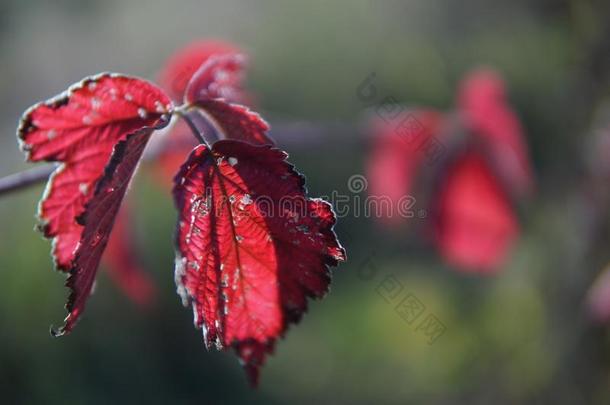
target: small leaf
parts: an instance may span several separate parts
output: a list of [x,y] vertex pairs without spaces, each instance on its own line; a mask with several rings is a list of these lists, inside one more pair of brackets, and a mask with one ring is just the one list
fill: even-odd
[[329,267],[345,259],[345,254],[332,229],[336,219],[330,205],[323,200],[306,198],[303,177],[287,162],[285,153],[270,146],[256,146],[237,141],[218,141],[211,150],[203,145],[196,147],[175,178],[174,199],[180,215],[177,232],[176,282],[184,303],[193,307],[195,325],[203,329],[206,346],[214,345],[219,348],[233,347],[239,356],[252,384],[257,384],[259,369],[268,353],[272,351],[276,340],[283,335],[289,323],[298,321],[307,308],[307,297],[321,298],[327,291],[330,280]]
[[185,103],[194,103],[201,100],[217,99],[230,100],[236,100],[242,92],[243,73],[243,69],[245,62],[245,57],[240,54],[223,55],[210,57],[197,71],[191,79],[185,91]]
[[[208,40],[193,43],[180,50],[169,59],[161,75],[161,82],[175,100],[184,100],[185,90],[189,87],[190,96],[186,96],[187,100],[195,101],[199,99],[208,100],[220,97],[226,102],[251,105],[252,98],[243,88],[242,83],[245,68],[243,52],[234,45],[229,43]],[[170,184],[175,174],[183,162],[185,157],[198,144],[188,126],[181,120],[174,123],[169,134],[160,140],[161,146],[155,166],[155,171],[163,185]],[[204,118],[209,121],[215,114],[221,121],[226,118],[235,120],[235,116],[245,116],[245,121],[259,121],[258,129],[253,125],[256,134],[269,128],[260,117],[250,112],[254,117],[249,120],[247,111],[242,114],[236,113],[227,117],[221,116],[222,109],[228,110],[235,109],[248,111],[241,107],[231,107],[221,103],[218,108],[214,102],[210,108],[211,115]],[[272,143],[265,134],[252,136],[250,140],[255,143]],[[245,136],[237,132],[238,140],[249,134],[246,127]],[[211,126],[210,131],[216,130]]]
[[374,136],[371,151],[367,160],[366,172],[369,182],[367,191],[371,200],[386,201],[391,204],[380,211],[376,219],[391,229],[398,226],[407,218],[401,215],[401,201],[413,194],[420,177],[430,171],[431,161],[424,165],[429,158],[426,154],[424,146],[440,138],[440,129],[445,122],[445,117],[436,110],[405,110],[393,118],[376,117],[372,120],[370,129]]
[[253,144],[266,145],[273,145],[274,141],[266,134],[270,127],[261,116],[244,106],[224,102],[216,100],[205,100],[197,102],[197,107],[201,108],[217,129],[221,137],[225,139],[239,140]]
[[449,167],[440,187],[436,202],[436,214],[435,235],[441,253],[448,262],[467,272],[492,273],[497,272],[506,258],[508,252],[518,235],[518,223],[507,195],[483,158],[474,153],[469,153],[458,159],[456,163]]
[[479,69],[470,73],[462,81],[458,95],[458,106],[469,130],[481,139],[487,148],[496,172],[515,195],[520,196],[529,192],[533,187],[533,176],[523,129],[517,116],[509,104],[507,98],[505,84],[501,76],[491,69]]
[[215,40],[201,40],[187,45],[179,50],[168,59],[160,75],[159,81],[162,88],[166,89],[171,98],[176,101],[182,101],[188,84],[193,76],[204,63],[208,61],[210,57],[222,55],[233,55],[243,53],[235,45],[227,42]]

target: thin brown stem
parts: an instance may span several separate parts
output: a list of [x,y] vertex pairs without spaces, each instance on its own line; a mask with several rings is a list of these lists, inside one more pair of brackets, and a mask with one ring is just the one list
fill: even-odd
[[191,118],[189,116],[187,111],[186,113],[179,114],[181,118],[183,118],[191,130],[191,131],[197,140],[202,144],[208,145],[206,141],[203,137],[200,131]]
[[39,166],[20,172],[9,175],[0,179],[0,195],[24,189],[30,186],[46,181],[50,175],[55,169],[57,165],[51,164]]
[[[355,133],[362,133],[363,129],[350,123],[321,123],[287,122],[273,124],[271,134],[278,142],[280,146],[287,146],[305,148],[314,148],[329,139],[329,135],[339,138],[352,138]],[[46,181],[57,166],[56,164],[45,164],[0,178],[0,196],[21,190]],[[193,118],[185,114],[181,114],[193,132],[198,141],[209,145],[193,121]],[[160,150],[154,150],[151,154],[146,156],[145,160],[154,160]]]

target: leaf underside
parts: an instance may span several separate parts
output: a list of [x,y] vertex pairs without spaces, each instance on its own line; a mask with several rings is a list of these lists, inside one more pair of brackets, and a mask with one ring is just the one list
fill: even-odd
[[146,128],[131,135],[117,145],[103,177],[98,183],[94,195],[87,205],[86,210],[82,215],[78,217],[78,222],[83,226],[82,237],[75,253],[74,263],[66,284],[71,290],[67,305],[68,315],[63,326],[58,330],[52,330],[53,335],[58,336],[71,331],[83,310],[93,287],[98,267],[123,198],[146,145],[154,129]]
[[[18,131],[22,149],[26,152],[29,161],[49,161],[62,163],[49,179],[42,201],[39,206],[40,229],[46,237],[54,239],[52,253],[57,269],[70,273],[67,285],[72,289],[67,307],[69,312],[66,323],[56,334],[69,332],[80,315],[93,284],[101,252],[107,241],[92,246],[85,231],[89,225],[86,221],[100,196],[100,183],[107,183],[111,172],[120,168],[124,171],[123,166],[118,160],[122,157],[142,156],[139,149],[144,147],[154,128],[164,125],[172,107],[170,100],[162,91],[149,83],[136,78],[107,73],[85,79],[60,96],[32,107],[25,114]],[[113,216],[104,221],[103,238],[110,232],[116,211],[111,211]],[[103,198],[117,201],[117,209],[125,191],[121,182],[120,192]],[[125,189],[136,165],[132,167],[128,178],[116,178],[124,183]],[[138,150],[132,150],[137,142]],[[88,257],[84,263],[82,257]]]

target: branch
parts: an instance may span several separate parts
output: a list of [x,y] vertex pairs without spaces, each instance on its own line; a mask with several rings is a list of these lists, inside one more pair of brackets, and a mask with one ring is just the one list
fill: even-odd
[[[327,123],[289,122],[281,122],[272,126],[271,135],[282,146],[307,148],[315,147],[331,138],[328,136],[335,138],[353,138],[355,133],[361,135],[364,131],[357,125],[350,123],[333,122]],[[54,164],[48,164],[39,166],[20,172],[9,175],[0,179],[0,196],[12,192],[21,190],[45,181],[57,166]],[[150,153],[145,156],[144,160],[153,160],[160,152],[160,148],[148,148]],[[199,130],[195,124],[186,117],[188,124],[199,133]]]
[[0,196],[7,193],[27,188],[32,185],[46,181],[50,175],[55,169],[57,165],[51,164],[39,166],[20,172],[9,175],[0,179]]

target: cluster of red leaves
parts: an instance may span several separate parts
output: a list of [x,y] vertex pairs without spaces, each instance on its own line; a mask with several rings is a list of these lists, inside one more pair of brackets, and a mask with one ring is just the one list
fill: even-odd
[[[507,102],[503,80],[494,72],[486,69],[473,72],[462,81],[457,99],[457,112],[445,114],[430,110],[410,110],[390,119],[376,118],[373,124],[375,142],[368,163],[369,190],[372,195],[388,197],[396,207],[401,197],[413,193],[416,188],[425,191],[428,208],[428,233],[443,257],[451,265],[465,272],[492,273],[499,270],[519,232],[513,203],[528,193],[532,186],[532,177],[527,150],[519,121]],[[397,215],[398,209],[392,209],[381,219],[385,225],[394,227],[404,219]],[[436,151],[432,155],[427,153],[430,146]]]
[[[196,326],[203,329],[206,346],[214,344],[219,348],[234,348],[243,364],[252,383],[256,384],[260,367],[290,323],[298,321],[307,308],[307,297],[321,298],[328,289],[330,278],[329,267],[345,259],[345,253],[332,229],[336,219],[330,205],[323,200],[307,198],[303,179],[286,160],[287,154],[275,148],[267,134],[268,126],[256,113],[231,101],[240,94],[242,56],[229,50],[221,54],[188,53],[163,76],[170,93],[144,80],[116,74],[103,74],[85,79],[54,99],[34,105],[25,113],[17,134],[30,162],[47,161],[61,163],[49,180],[39,211],[40,226],[45,236],[53,240],[53,256],[58,269],[68,273],[67,285],[70,289],[65,324],[52,332],[57,336],[70,332],[82,314],[94,284],[99,263],[106,248],[123,199],[146,146],[154,132],[168,125],[174,115],[186,119],[197,138],[207,137],[209,143],[196,145],[174,178],[173,196],[179,215],[176,233],[176,256],[175,279],[184,304],[192,306]],[[114,245],[112,257],[122,266],[131,267],[129,256],[123,257],[130,238],[121,237]],[[128,285],[138,278],[126,276],[120,279]],[[183,96],[184,104],[175,106]],[[287,196],[291,204],[282,203]]]

